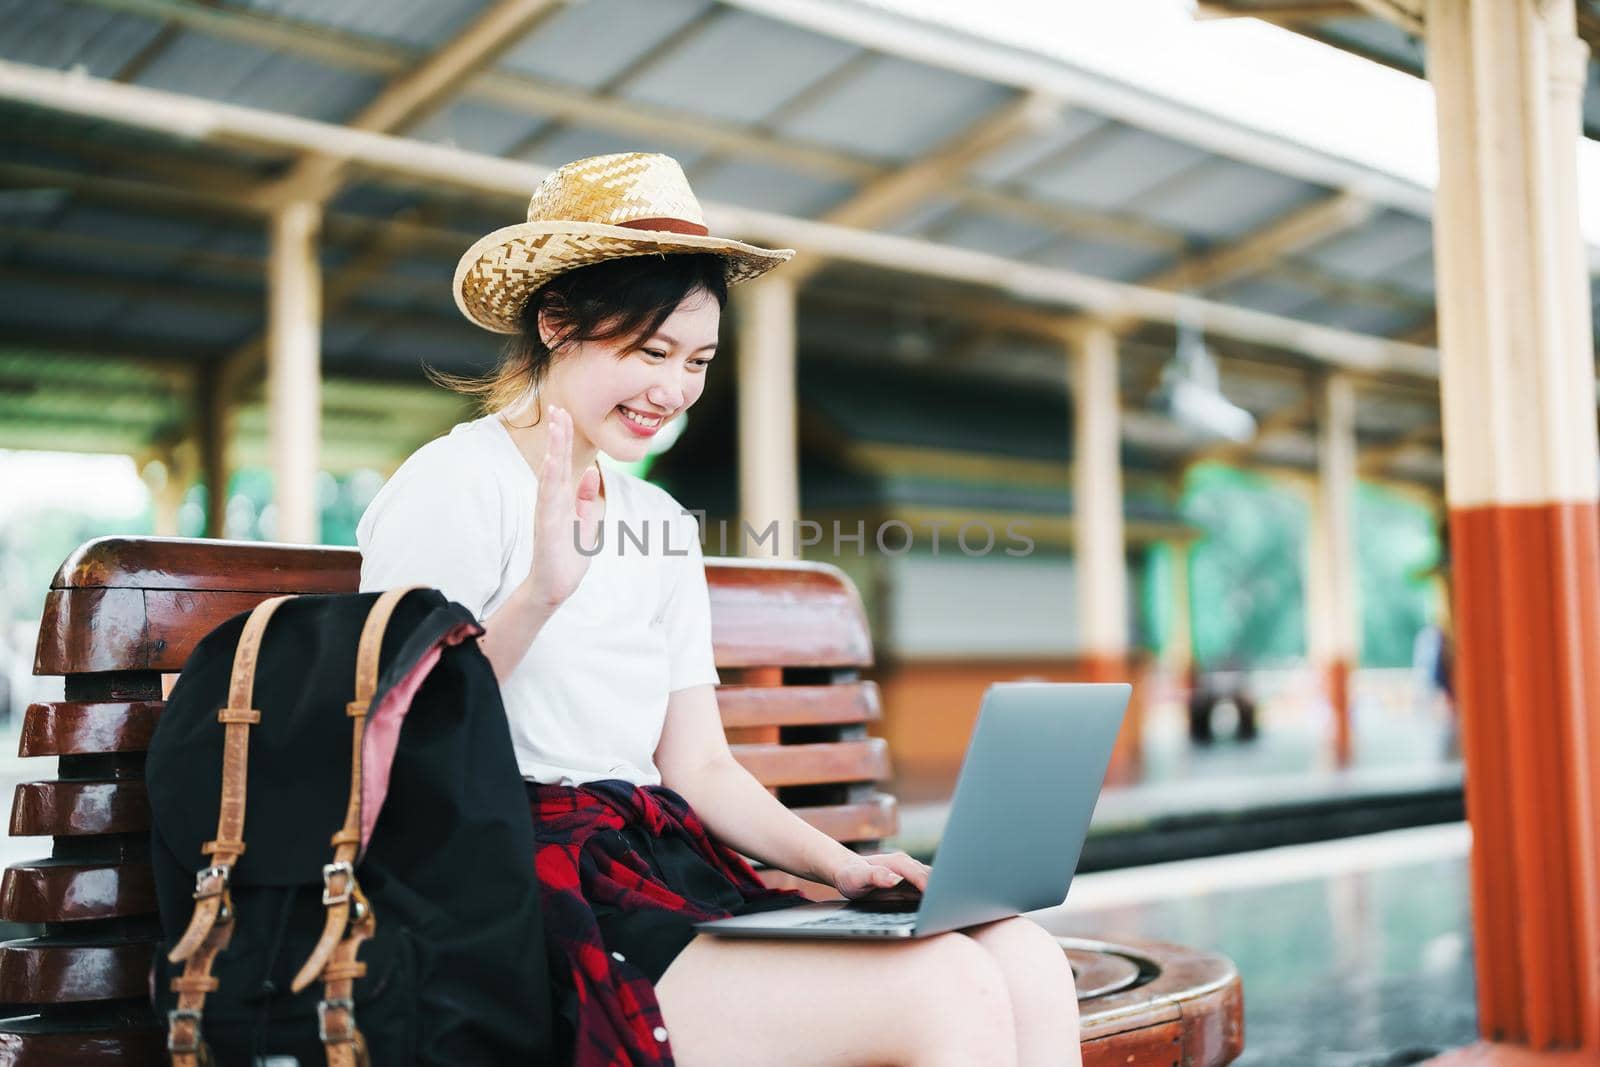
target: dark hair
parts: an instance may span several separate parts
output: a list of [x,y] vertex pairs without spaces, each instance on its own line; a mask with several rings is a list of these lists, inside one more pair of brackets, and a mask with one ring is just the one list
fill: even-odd
[[[424,366],[425,374],[443,387],[477,399],[484,415],[509,407],[543,382],[552,361],[552,350],[570,342],[606,341],[622,337],[630,341],[624,353],[653,334],[692,291],[704,290],[725,307],[727,299],[725,260],[715,253],[677,253],[616,258],[565,272],[535,291],[518,314],[519,333],[505,348],[494,370],[482,378],[460,377]],[[560,327],[552,346],[545,346],[538,329],[538,316],[547,310]]]

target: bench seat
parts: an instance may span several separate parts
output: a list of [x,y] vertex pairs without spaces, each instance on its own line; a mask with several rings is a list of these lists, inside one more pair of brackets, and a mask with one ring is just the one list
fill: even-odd
[[[49,857],[10,865],[0,883],[0,921],[36,925],[37,935],[0,943],[0,1001],[10,1006],[0,1025],[0,1065],[123,1065],[164,1063],[164,1035],[148,1005],[148,976],[157,930],[147,846],[149,815],[141,769],[167,686],[199,639],[221,622],[274,594],[351,592],[357,589],[360,557],[354,549],[145,537],[108,537],[86,542],[65,561],[51,583],[36,649],[34,672],[65,677],[64,701],[31,704],[24,715],[20,754],[58,759],[56,778],[19,784],[12,807],[11,834],[50,839]],[[857,591],[840,570],[826,564],[707,558],[720,709],[735,757],[802,818],[859,852],[875,852],[897,829],[896,800],[883,787],[891,772],[886,743],[867,731],[880,714],[877,688],[860,673],[872,663],[871,639]],[[1231,1062],[1243,1048],[1241,983],[1226,958],[1159,943],[1116,944],[1060,937],[1078,976],[1086,1065],[1213,1065]],[[763,880],[823,898],[832,890],[765,869]]]

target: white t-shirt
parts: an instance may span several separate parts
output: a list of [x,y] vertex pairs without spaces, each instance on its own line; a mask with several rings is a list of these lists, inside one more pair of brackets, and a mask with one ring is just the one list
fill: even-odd
[[[709,598],[696,520],[667,491],[634,476],[609,468],[603,470],[606,503],[601,546],[575,592],[555,611],[501,687],[518,765],[526,780],[570,786],[605,778],[625,779],[635,785],[662,784],[654,759],[670,691],[721,681],[713,662]],[[360,591],[376,591],[418,582],[432,586],[487,621],[531,572],[537,476],[496,414],[454,425],[450,433],[425,444],[409,457],[374,497],[358,524],[357,540],[362,556]]]

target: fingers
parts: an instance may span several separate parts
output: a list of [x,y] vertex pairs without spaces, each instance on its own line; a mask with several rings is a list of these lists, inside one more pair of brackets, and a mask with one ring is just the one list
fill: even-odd
[[886,870],[893,873],[887,878],[880,873],[875,872],[874,877],[879,884],[894,884],[893,874],[902,876],[918,889],[925,889],[931,867],[916,860],[903,852],[898,852],[869,857],[870,861],[881,870]]

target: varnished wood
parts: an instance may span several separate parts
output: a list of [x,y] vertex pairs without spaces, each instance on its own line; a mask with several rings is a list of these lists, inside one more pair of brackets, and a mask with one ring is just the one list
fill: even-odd
[[5,871],[0,887],[0,921],[32,923],[126,918],[154,913],[156,904],[151,868],[146,863],[49,859],[11,864]]
[[887,744],[880,738],[866,738],[855,741],[808,744],[756,744],[731,746],[734,757],[764,785],[777,786],[824,783],[876,781],[888,777],[889,765]]
[[0,1062],[9,1067],[121,1067],[138,1064],[161,1064],[165,1062],[165,1029],[157,1026],[152,1015],[141,1024],[118,1018],[101,1027],[83,1018],[53,1019],[48,1016],[26,1016],[18,1019],[0,1020]]
[[143,832],[149,829],[149,813],[146,787],[141,779],[111,781],[45,781],[21,783],[16,788],[9,830],[12,836],[70,836]]
[[751,686],[725,685],[717,689],[717,700],[725,728],[738,728],[777,725],[840,725],[877,721],[882,713],[876,682],[865,681],[830,685]]
[[898,830],[898,815],[895,797],[884,793],[875,793],[871,801],[866,803],[795,808],[796,813],[811,825],[841,842],[876,841],[893,836]]
[[32,703],[25,712],[19,749],[20,756],[35,756],[141,752],[147,749],[164,704],[158,701],[114,702],[62,702]]
[[[85,543],[59,570],[47,599],[34,661],[36,675],[126,670],[180,671],[197,641],[220,623],[276,593],[354,592],[359,580],[359,555],[355,550],[249,543],[110,537]],[[705,561],[712,608],[715,661],[718,667],[862,667],[871,665],[870,636],[858,592],[838,568],[819,563],[769,563],[711,558]]]
[[148,996],[148,974],[155,946],[148,935],[124,935],[99,938],[89,935],[82,938],[46,937],[0,942],[0,1001],[19,1004],[70,1003]]

